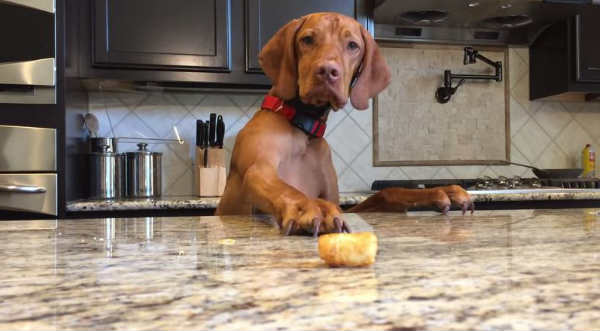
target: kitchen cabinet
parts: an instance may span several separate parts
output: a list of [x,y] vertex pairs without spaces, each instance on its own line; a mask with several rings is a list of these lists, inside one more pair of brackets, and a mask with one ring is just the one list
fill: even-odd
[[552,97],[559,100],[586,100],[595,98],[600,92],[600,45],[597,41],[597,32],[600,28],[600,9],[590,5],[581,9],[578,15],[558,22],[545,29],[533,42],[530,47],[530,99],[534,100],[539,98]]
[[230,67],[229,45],[230,41],[229,15],[231,0],[192,1],[186,0],[93,0],[93,43],[94,49],[92,61],[94,66],[112,66],[126,68],[182,69],[189,70],[220,71],[229,71]]
[[344,0],[331,0],[327,1],[317,0],[290,1],[272,0],[246,0],[246,14],[247,62],[246,70],[249,72],[262,72],[258,60],[258,55],[261,49],[276,32],[284,25],[291,20],[310,13],[317,12],[336,12],[364,21],[360,23],[367,25],[361,14],[361,6],[360,2]]
[[332,0],[328,1],[310,0],[212,0],[208,1],[186,0],[77,0],[67,0],[70,6],[67,33],[67,40],[74,40],[67,45],[69,77],[148,82],[156,82],[163,85],[193,86],[217,88],[221,87],[244,88],[268,88],[271,82],[262,74],[258,62],[258,54],[261,48],[278,29],[290,20],[311,12],[324,11],[335,11],[354,17],[367,27],[370,22],[369,17],[372,6],[372,0]]
[[577,81],[584,82],[595,82],[600,83],[600,44],[597,39],[598,37],[597,33],[600,31],[600,21],[597,10],[595,13],[587,11],[575,16],[576,52],[576,65]]

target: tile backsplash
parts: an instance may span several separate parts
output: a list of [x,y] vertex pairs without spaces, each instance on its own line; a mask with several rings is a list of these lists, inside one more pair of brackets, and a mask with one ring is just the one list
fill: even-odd
[[[100,124],[99,134],[103,136],[161,138],[175,138],[172,127],[176,125],[185,144],[162,144],[150,145],[150,150],[163,152],[163,195],[189,195],[193,193],[193,162],[196,119],[207,120],[211,111],[222,114],[226,123],[225,148],[229,157],[236,135],[259,107],[263,94],[226,93],[144,92],[89,92],[89,111],[98,117]],[[529,57],[527,48],[511,48],[509,53],[511,150],[511,157],[514,162],[528,163],[543,168],[574,167],[578,165],[580,153],[586,143],[592,143],[595,147],[600,146],[600,103],[529,101]],[[484,175],[533,176],[529,169],[513,166],[456,166],[372,167],[372,110],[357,111],[348,106],[330,115],[326,136],[332,150],[334,164],[338,174],[340,191],[344,192],[369,190],[371,183],[377,179],[451,178],[472,178]],[[135,144],[129,143],[118,146],[122,152],[136,149]]]

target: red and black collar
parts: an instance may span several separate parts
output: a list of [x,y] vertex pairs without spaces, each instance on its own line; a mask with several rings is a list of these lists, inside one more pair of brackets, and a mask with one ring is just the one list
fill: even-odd
[[268,95],[264,99],[261,108],[282,114],[284,116],[294,125],[311,137],[323,137],[326,127],[326,123],[325,122],[330,106],[318,107],[302,103],[298,98],[289,101],[285,101],[277,97]]

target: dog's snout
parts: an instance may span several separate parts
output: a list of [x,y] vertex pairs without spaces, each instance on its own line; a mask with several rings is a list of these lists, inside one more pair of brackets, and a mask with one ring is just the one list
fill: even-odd
[[316,73],[317,77],[323,81],[328,82],[332,84],[339,80],[340,76],[340,68],[338,64],[332,61],[329,61],[319,64],[316,69]]

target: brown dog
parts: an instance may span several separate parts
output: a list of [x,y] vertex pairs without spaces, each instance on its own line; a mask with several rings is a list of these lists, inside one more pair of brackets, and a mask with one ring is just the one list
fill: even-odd
[[[249,214],[256,208],[274,215],[286,234],[304,231],[316,235],[320,233],[350,231],[340,216],[338,184],[329,146],[323,138],[314,136],[310,129],[300,129],[297,122],[290,122],[295,113],[287,118],[289,108],[310,113],[315,122],[314,128],[326,120],[328,112],[325,108],[340,109],[350,100],[353,106],[360,110],[368,109],[368,100],[384,89],[390,82],[390,72],[373,38],[363,26],[351,18],[336,13],[316,13],[291,21],[279,30],[265,46],[259,56],[262,68],[273,84],[268,97],[286,102],[270,108],[264,105],[238,134],[233,151],[230,170],[224,195],[216,211],[216,215],[235,214]],[[405,211],[411,207],[434,206],[447,213],[452,203],[460,205],[464,211],[472,205],[469,195],[458,185],[424,190],[388,189],[381,191],[350,211]]]

